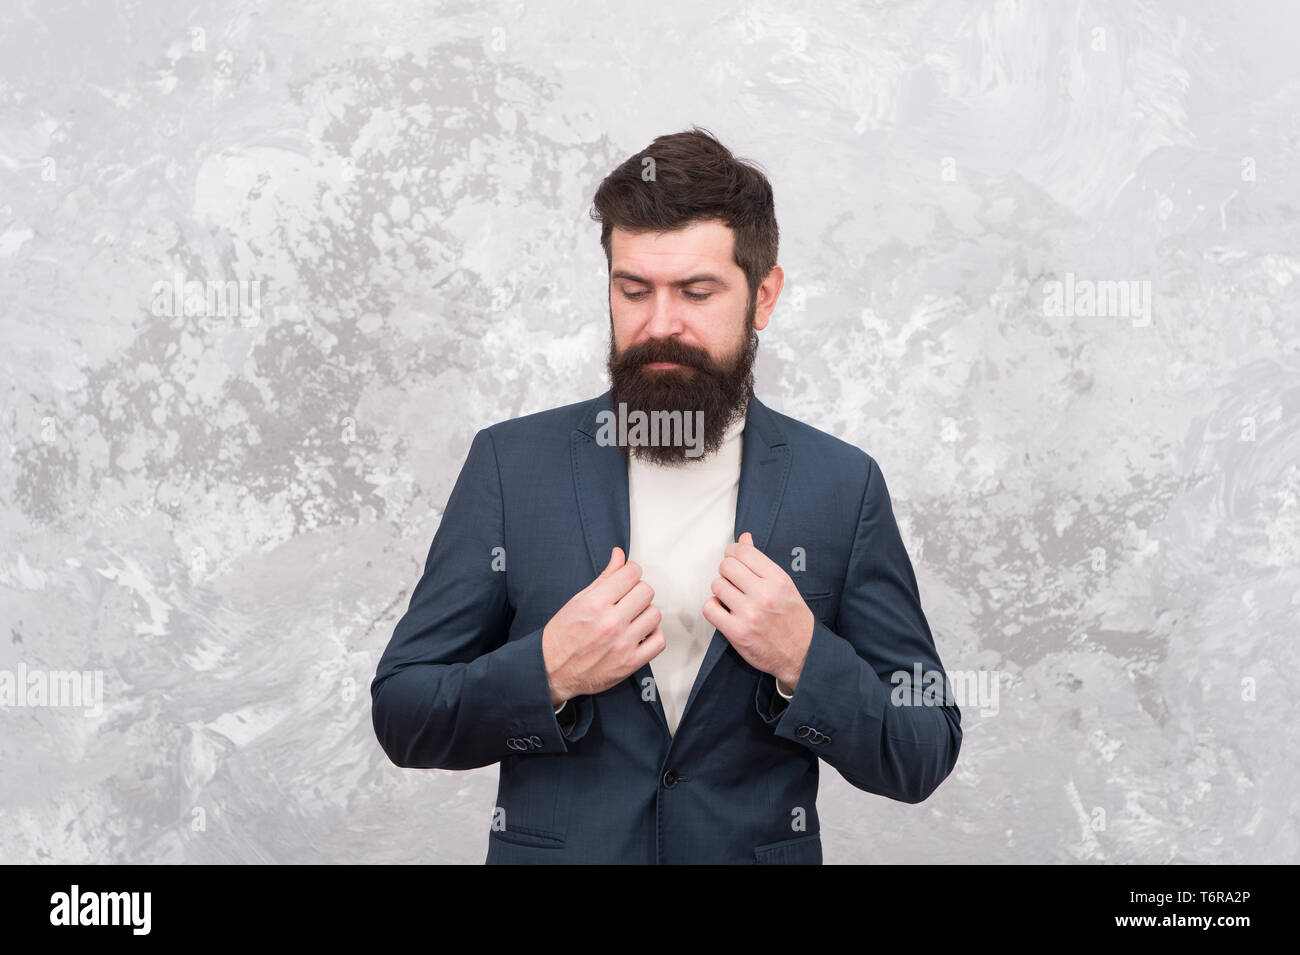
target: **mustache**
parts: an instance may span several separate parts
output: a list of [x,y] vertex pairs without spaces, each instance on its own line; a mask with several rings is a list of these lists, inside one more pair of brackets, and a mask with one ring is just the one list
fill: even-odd
[[629,347],[616,357],[615,364],[618,369],[629,369],[656,362],[669,362],[691,367],[716,375],[717,369],[713,361],[705,350],[671,340],[650,340]]

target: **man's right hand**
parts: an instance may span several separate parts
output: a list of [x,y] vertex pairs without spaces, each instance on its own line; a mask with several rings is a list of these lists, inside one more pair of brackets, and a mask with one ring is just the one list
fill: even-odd
[[634,562],[627,562],[621,548],[614,547],[608,565],[592,583],[569,600],[543,628],[542,646],[553,706],[579,695],[599,694],[635,672],[665,649],[666,639],[659,626],[663,615],[652,603],[654,591],[641,577],[643,569]]

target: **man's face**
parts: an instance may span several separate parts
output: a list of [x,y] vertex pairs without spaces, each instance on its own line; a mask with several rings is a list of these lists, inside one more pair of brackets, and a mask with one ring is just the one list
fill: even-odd
[[[720,221],[704,221],[671,232],[634,234],[615,228],[611,234],[610,301],[611,337],[608,365],[614,411],[623,403],[629,411],[660,411],[703,412],[703,456],[717,450],[729,425],[744,415],[753,384],[752,369],[758,343],[756,331],[765,328],[783,280],[779,266],[773,269],[751,302],[744,273],[733,261],[733,232]],[[635,446],[627,450],[641,458],[663,464],[677,464],[689,460],[683,447]]]

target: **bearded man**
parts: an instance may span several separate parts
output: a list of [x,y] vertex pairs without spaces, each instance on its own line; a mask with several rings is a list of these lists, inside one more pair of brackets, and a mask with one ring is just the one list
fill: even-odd
[[753,393],[753,360],[783,286],[772,188],[764,176],[699,127],[659,138],[616,168],[598,188],[593,206],[609,268],[609,390],[599,397],[492,425],[477,432],[432,542],[426,565],[371,683],[373,724],[384,751],[397,766],[459,770],[500,764],[498,795],[488,836],[487,863],[822,863],[816,796],[822,761],[861,791],[913,804],[927,799],[954,768],[962,740],[960,717],[930,631],[880,467],[855,446],[766,407]]

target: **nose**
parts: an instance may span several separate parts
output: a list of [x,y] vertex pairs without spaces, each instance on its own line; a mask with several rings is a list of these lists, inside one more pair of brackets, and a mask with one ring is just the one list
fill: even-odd
[[673,300],[671,290],[657,290],[652,294],[649,306],[650,312],[644,329],[650,338],[670,338],[683,332],[685,327],[681,318],[680,305]]

